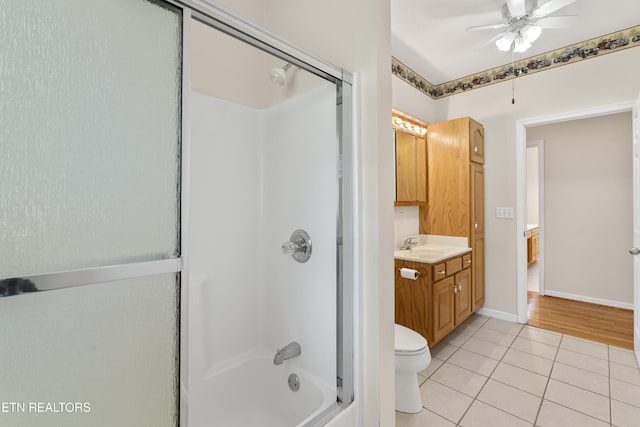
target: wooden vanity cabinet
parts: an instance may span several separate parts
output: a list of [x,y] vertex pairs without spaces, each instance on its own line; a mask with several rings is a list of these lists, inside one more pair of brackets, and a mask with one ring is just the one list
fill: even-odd
[[[471,315],[472,299],[471,272],[471,253],[453,257],[436,264],[429,264],[395,259],[396,274],[395,279],[395,322],[416,331],[425,337],[431,346],[435,345]],[[418,270],[419,276],[417,280],[404,279],[400,275],[400,268],[410,268]]]
[[424,206],[426,201],[426,139],[399,130],[395,130],[396,187],[396,205],[420,205]]
[[472,312],[477,311],[484,303],[485,292],[484,269],[484,133],[483,125],[468,117],[429,124],[427,135],[427,205],[420,208],[420,233],[461,237],[466,237],[472,250],[471,288],[472,292]]
[[537,227],[527,231],[527,244],[528,260],[528,264],[531,264],[539,259],[539,229]]

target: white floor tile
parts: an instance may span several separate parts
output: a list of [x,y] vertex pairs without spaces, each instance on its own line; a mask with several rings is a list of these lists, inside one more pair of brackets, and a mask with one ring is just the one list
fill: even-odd
[[438,382],[465,394],[471,397],[475,397],[483,386],[487,380],[487,377],[480,375],[450,363],[446,363],[431,376],[431,380]]
[[518,335],[518,334],[523,326],[522,324],[511,322],[495,318],[491,318],[482,326],[484,327],[507,333],[514,335]]
[[472,337],[464,343],[461,348],[481,355],[489,357],[496,360],[500,360],[504,355],[508,349],[508,347],[499,345],[491,342]]
[[472,336],[468,334],[458,333],[454,331],[443,339],[442,342],[451,345],[451,346],[460,347]]
[[422,427],[426,426],[435,427],[455,427],[455,424],[424,408],[419,414],[409,414],[400,412],[396,412],[396,427]]
[[597,374],[578,368],[560,363],[555,363],[552,371],[551,378],[584,389],[600,394],[608,398],[609,396],[609,377]]
[[610,402],[607,397],[552,379],[549,382],[544,398],[545,399],[606,422],[610,421]]
[[512,344],[511,348],[515,349],[531,354],[551,360],[554,360],[556,356],[558,350],[556,346],[550,345],[520,337],[518,337]]
[[615,379],[635,385],[640,386],[640,369],[612,362],[610,362],[610,376]]
[[545,427],[571,427],[575,426],[584,427],[604,427],[609,426],[609,423],[597,419],[557,404],[544,399],[536,424],[536,426]]
[[537,374],[521,368],[505,363],[500,363],[490,377],[495,380],[535,395],[542,397],[546,388],[548,377],[543,375]]
[[545,358],[516,350],[512,348],[507,351],[501,363],[507,363],[527,370],[539,374],[549,376],[552,370],[553,361]]
[[445,361],[432,357],[432,359],[428,367],[418,373],[419,375],[424,377],[427,378],[431,376],[444,362]]
[[611,390],[611,398],[614,400],[620,401],[640,408],[640,387],[638,386],[620,381],[618,380],[612,379],[610,380]]
[[608,360],[608,345],[565,335],[564,334],[560,347],[561,348],[584,354],[598,358]]
[[558,347],[562,338],[562,334],[533,327],[529,326],[524,326],[519,334],[520,337],[528,339],[546,344],[551,345]]
[[420,393],[423,407],[455,423],[459,421],[473,400],[471,397],[431,380],[427,380],[420,388]]
[[489,380],[478,396],[478,400],[502,410],[517,417],[533,423],[537,415],[541,400],[541,398],[493,380]]
[[609,363],[605,360],[561,348],[558,352],[556,362],[562,363],[595,373],[607,376],[609,375]]
[[612,422],[614,426],[619,427],[637,427],[640,422],[640,408],[621,402],[614,400],[611,402],[612,410]]
[[482,328],[473,335],[473,339],[474,338],[480,339],[508,347],[514,340],[516,336],[513,335],[487,328]]
[[621,348],[613,346],[609,346],[609,355],[610,361],[632,367],[638,368],[638,365],[635,356],[634,352],[631,350]]
[[493,372],[499,361],[470,351],[460,349],[449,358],[448,362],[476,373],[488,377]]
[[432,360],[433,358],[445,361],[460,347],[450,345],[444,342],[440,342],[433,348],[431,350]]
[[514,416],[477,400],[475,400],[465,415],[460,423],[460,426],[465,427],[530,427],[531,423]]

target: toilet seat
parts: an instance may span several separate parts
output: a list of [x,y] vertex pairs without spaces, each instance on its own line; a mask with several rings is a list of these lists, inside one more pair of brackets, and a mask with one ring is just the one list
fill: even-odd
[[395,353],[400,355],[417,354],[423,353],[428,349],[428,344],[425,338],[416,332],[404,326],[395,323]]

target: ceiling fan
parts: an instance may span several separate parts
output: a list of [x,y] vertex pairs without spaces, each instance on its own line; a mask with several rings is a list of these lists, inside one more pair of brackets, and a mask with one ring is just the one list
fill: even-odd
[[539,38],[543,28],[555,29],[568,27],[576,17],[576,15],[570,15],[548,16],[576,1],[577,0],[550,0],[539,6],[537,0],[507,0],[502,7],[503,22],[492,24],[469,27],[468,30],[507,29],[488,41],[483,46],[495,42],[497,47],[502,51],[510,51],[513,45],[513,52],[520,53],[530,48],[533,42]]

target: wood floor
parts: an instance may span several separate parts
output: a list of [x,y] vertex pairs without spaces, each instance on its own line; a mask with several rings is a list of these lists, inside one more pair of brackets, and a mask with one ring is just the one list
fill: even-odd
[[629,310],[547,296],[541,296],[536,292],[528,292],[528,325],[594,341],[629,349],[633,349],[633,311]]

